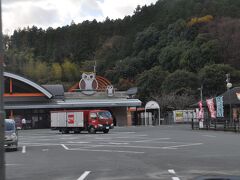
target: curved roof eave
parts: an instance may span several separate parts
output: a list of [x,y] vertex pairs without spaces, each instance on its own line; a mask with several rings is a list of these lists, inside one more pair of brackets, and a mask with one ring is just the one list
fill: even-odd
[[12,73],[6,72],[4,72],[4,76],[18,80],[23,82],[35,88],[45,95],[49,98],[52,98],[53,95],[51,93],[41,86],[30,80],[18,75]]

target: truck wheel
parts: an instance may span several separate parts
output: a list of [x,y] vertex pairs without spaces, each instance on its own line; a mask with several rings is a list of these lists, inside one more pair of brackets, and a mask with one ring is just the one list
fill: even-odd
[[68,134],[70,132],[68,130],[64,129],[63,131],[62,129],[62,134]]
[[91,128],[87,131],[91,134],[95,134],[96,133],[96,129],[95,131],[94,127],[89,127]]
[[103,129],[103,133],[107,134],[109,131],[109,129],[105,129],[104,131]]

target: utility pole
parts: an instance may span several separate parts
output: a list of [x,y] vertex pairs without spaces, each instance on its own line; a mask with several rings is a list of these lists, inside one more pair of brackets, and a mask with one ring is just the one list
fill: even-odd
[[96,69],[97,65],[96,61],[94,61],[94,72],[96,75]]
[[201,87],[197,89],[200,90],[200,97],[202,104],[203,102],[203,85],[201,83]]
[[4,155],[5,151],[4,146],[4,116],[5,114],[3,106],[3,97],[4,89],[3,84],[4,86],[3,71],[3,63],[4,65],[3,56],[3,43],[2,26],[2,5],[1,0],[0,1],[0,180],[5,180],[5,159]]

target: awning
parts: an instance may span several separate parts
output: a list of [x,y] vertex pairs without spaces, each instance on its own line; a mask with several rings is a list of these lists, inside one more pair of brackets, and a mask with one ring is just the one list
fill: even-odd
[[22,104],[6,104],[4,105],[4,109],[29,109],[43,109],[62,108],[90,108],[113,107],[136,107],[141,106],[141,101],[137,99],[108,99],[104,100],[100,99],[102,100],[70,100],[60,101],[45,103],[34,103],[28,104],[30,103]]

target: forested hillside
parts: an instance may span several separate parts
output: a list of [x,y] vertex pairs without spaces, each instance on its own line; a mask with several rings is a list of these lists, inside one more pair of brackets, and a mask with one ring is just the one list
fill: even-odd
[[150,6],[136,7],[133,17],[127,16],[122,20],[111,20],[107,18],[104,22],[88,21],[78,24],[73,23],[69,26],[60,27],[56,29],[49,28],[45,30],[34,27],[16,30],[11,37],[5,36],[6,64],[6,70],[30,77],[41,84],[63,82],[67,88],[80,79],[81,72],[93,70],[94,61],[97,61],[97,74],[107,77],[118,89],[124,90],[134,86],[139,86],[139,98],[145,101],[154,98],[165,104],[171,105],[171,108],[182,108],[200,97],[197,89],[203,84],[204,97],[210,97],[223,93],[226,89],[225,74],[230,73],[233,86],[240,86],[240,0],[160,0],[155,4]]

